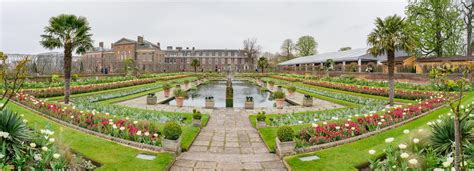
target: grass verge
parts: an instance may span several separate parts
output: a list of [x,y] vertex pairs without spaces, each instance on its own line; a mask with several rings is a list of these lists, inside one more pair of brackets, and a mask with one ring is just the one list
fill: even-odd
[[[450,110],[446,107],[437,110],[429,114],[411,122],[401,126],[365,139],[331,148],[326,149],[315,152],[307,153],[293,156],[285,157],[285,161],[290,165],[291,169],[296,171],[301,170],[357,170],[355,167],[368,161],[370,157],[368,151],[371,149],[375,150],[380,153],[388,145],[384,142],[386,138],[393,137],[395,138],[395,144],[397,144],[403,140],[408,138],[409,135],[403,134],[403,130],[407,129],[410,130],[414,130],[427,127],[426,123],[436,119],[441,115],[446,113]],[[319,160],[307,161],[305,162],[300,160],[298,157],[307,156],[310,155],[317,155],[321,158]],[[474,92],[472,92],[463,98],[463,104],[471,103],[474,99]]]

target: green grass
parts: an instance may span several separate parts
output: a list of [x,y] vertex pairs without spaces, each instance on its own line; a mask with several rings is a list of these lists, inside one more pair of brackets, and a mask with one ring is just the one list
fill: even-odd
[[[166,170],[175,158],[169,153],[155,153],[139,150],[100,138],[69,128],[47,119],[31,111],[21,107],[13,103],[9,103],[7,108],[24,115],[24,118],[28,120],[28,125],[34,128],[42,128],[47,127],[56,133],[52,136],[59,140],[56,142],[66,145],[74,151],[88,158],[98,162],[102,164],[102,166],[96,170]],[[136,158],[136,155],[141,153],[156,155],[156,159],[150,161]]]
[[[427,128],[426,123],[436,119],[441,115],[446,113],[450,110],[446,107],[437,110],[429,114],[411,122],[401,126],[384,132],[380,134],[351,143],[342,145],[335,147],[309,153],[286,157],[285,156],[285,161],[290,165],[291,169],[296,171],[301,170],[357,170],[355,167],[361,164],[366,163],[371,156],[367,152],[371,149],[376,150],[379,156],[385,147],[388,145],[384,142],[386,138],[391,137],[395,138],[394,144],[398,144],[400,142],[409,138],[408,135],[402,133],[404,129],[415,130],[421,128]],[[316,154],[322,159],[304,162],[297,157],[312,155]],[[471,103],[474,99],[474,92],[472,92],[463,98],[463,103]]]

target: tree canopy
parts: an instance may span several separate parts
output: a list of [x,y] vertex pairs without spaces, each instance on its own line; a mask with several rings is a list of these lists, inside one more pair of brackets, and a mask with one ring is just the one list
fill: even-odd
[[296,44],[296,46],[300,56],[307,56],[317,54],[317,52],[316,50],[318,45],[314,38],[314,37],[307,35],[299,38]]
[[460,12],[451,0],[410,0],[409,4],[406,8],[407,21],[416,38],[419,42],[416,49],[416,53],[421,56],[448,56],[460,54],[462,50],[463,44],[462,34],[464,25],[460,16]]

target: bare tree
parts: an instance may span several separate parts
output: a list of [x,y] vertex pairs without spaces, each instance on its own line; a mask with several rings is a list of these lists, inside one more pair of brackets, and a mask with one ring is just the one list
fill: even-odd
[[253,69],[256,67],[255,64],[255,60],[260,52],[261,48],[257,43],[257,39],[255,38],[249,38],[243,41],[243,43],[244,49],[243,47],[244,54],[247,58],[251,66],[251,69]]
[[7,55],[4,55],[3,52],[0,52],[0,83],[1,81],[0,87],[2,88],[0,100],[4,102],[2,106],[0,106],[0,110],[3,110],[6,106],[10,100],[21,88],[22,87],[26,77],[28,73],[27,62],[28,64],[28,57],[24,57],[26,58],[13,62],[16,63],[13,68],[9,70],[9,65],[7,61]]
[[472,23],[474,15],[474,0],[461,0],[461,7],[460,11],[462,12],[463,16],[463,20],[466,26],[466,56],[472,56],[473,48],[473,42],[472,38],[473,28],[473,23]]
[[295,46],[294,42],[290,39],[286,39],[283,42],[282,46],[281,44],[281,56],[284,57],[285,60],[289,60],[293,58],[294,58],[294,54],[293,54],[295,50]]

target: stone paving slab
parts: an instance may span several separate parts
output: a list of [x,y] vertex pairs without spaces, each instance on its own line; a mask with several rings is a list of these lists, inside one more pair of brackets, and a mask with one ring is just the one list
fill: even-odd
[[188,152],[185,152],[178,156],[175,163],[170,170],[175,171],[199,170],[203,169],[208,170],[287,170],[281,160],[277,155],[270,153],[258,134],[257,130],[252,127],[248,119],[248,115],[245,110],[225,109],[216,109],[211,115],[208,125],[203,128]]

